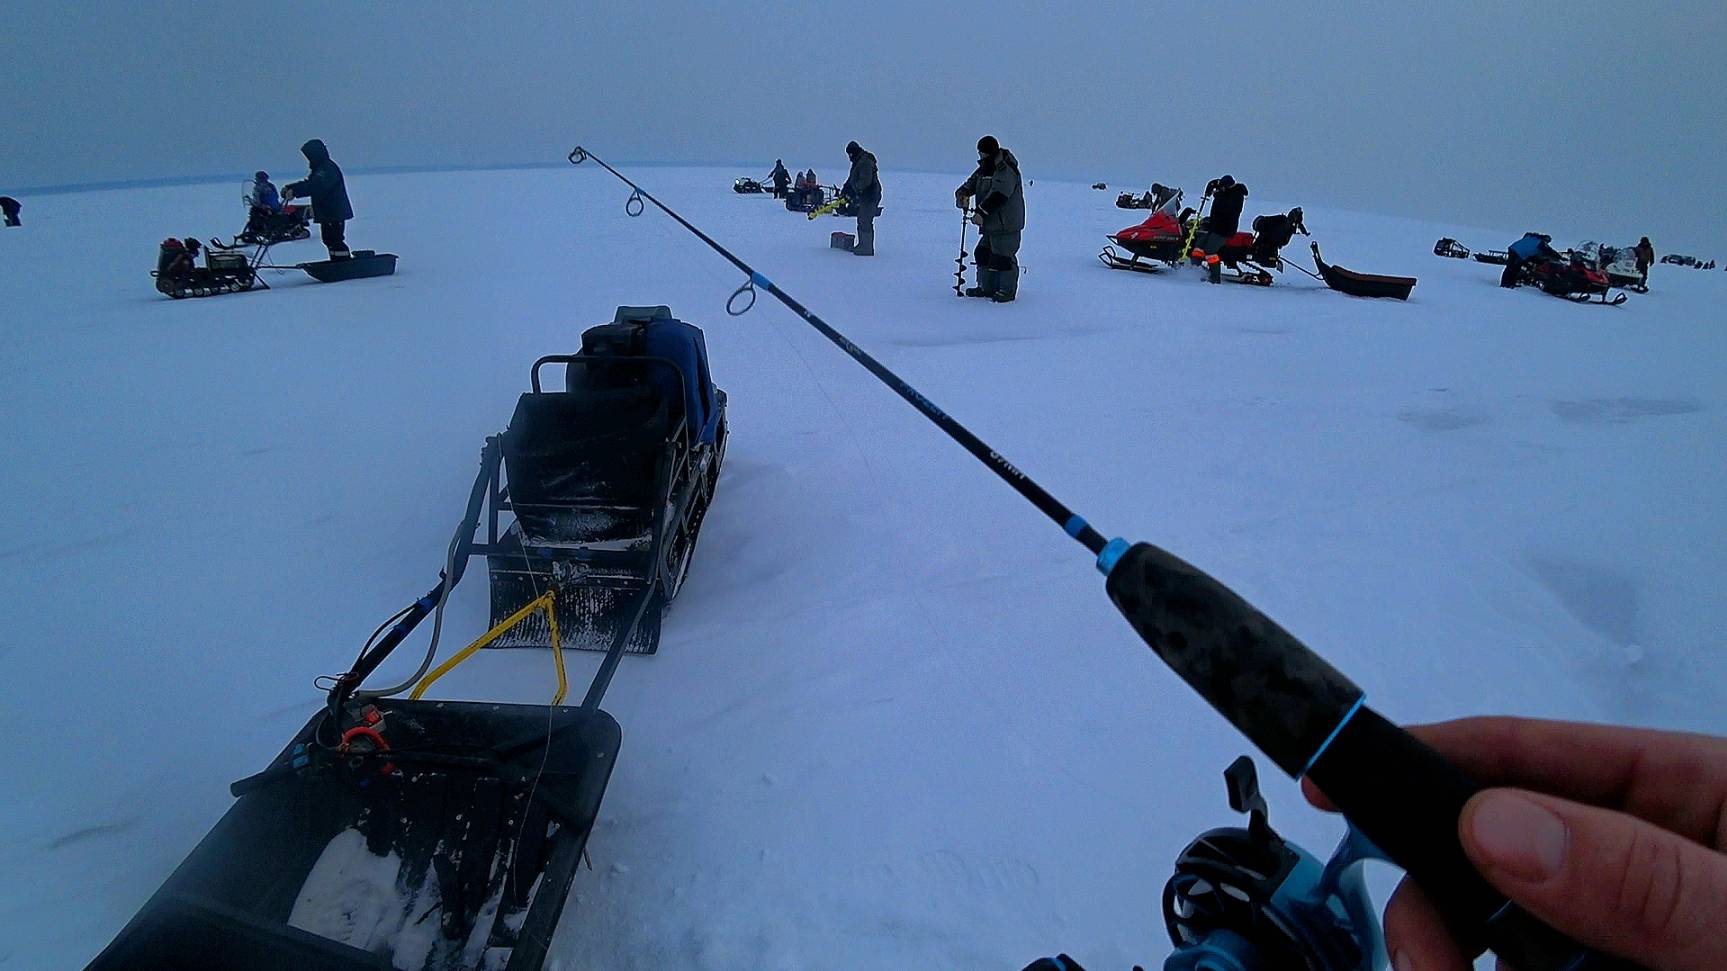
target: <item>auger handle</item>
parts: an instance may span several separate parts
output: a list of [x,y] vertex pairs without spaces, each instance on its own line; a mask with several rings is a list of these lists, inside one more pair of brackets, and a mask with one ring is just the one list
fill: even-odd
[[1527,915],[1488,885],[1466,858],[1457,829],[1463,805],[1482,787],[1436,751],[1364,706],[1364,692],[1299,640],[1222,583],[1166,551],[1145,542],[1128,546],[1118,539],[1099,558],[1109,596],[1140,636],[1173,670],[1292,778],[1310,776],[1347,818],[1422,886],[1475,954],[1487,948],[1521,971],[1635,971],[1636,965],[1595,953]]

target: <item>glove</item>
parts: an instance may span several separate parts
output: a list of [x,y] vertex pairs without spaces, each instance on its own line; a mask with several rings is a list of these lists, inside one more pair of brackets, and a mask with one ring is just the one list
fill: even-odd
[[955,193],[956,207],[958,208],[965,209],[970,198],[969,194],[962,190]]
[[977,210],[972,213],[970,222],[981,229],[985,220],[985,214],[981,210]]

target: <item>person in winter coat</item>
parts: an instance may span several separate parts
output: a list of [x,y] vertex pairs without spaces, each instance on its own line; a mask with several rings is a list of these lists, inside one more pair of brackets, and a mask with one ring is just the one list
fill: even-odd
[[875,256],[873,222],[882,197],[882,190],[875,156],[861,147],[855,140],[846,145],[846,153],[851,162],[851,168],[841,193],[856,205],[857,231],[856,241],[852,253],[858,256]]
[[784,165],[782,160],[776,159],[776,163],[769,177],[773,187],[773,199],[784,199],[787,193],[787,188],[791,180],[789,172]]
[[1499,285],[1506,288],[1514,288],[1519,285],[1523,266],[1531,262],[1562,259],[1561,255],[1551,247],[1551,236],[1530,232],[1507,248],[1508,260]]
[[1238,232],[1241,215],[1248,190],[1245,184],[1239,183],[1229,174],[1208,182],[1204,195],[1213,199],[1212,209],[1205,222],[1205,231],[1195,238],[1194,248],[1210,254],[1215,254]]
[[269,179],[267,172],[257,171],[250,189],[248,202],[252,208],[264,210],[271,213],[281,212],[281,201],[276,187]]
[[18,200],[9,196],[0,196],[0,215],[3,215],[3,223],[5,227],[20,227],[21,223],[19,216],[21,205]]
[[283,187],[283,201],[290,201],[297,197],[309,197],[313,208],[313,217],[320,227],[320,234],[332,260],[348,259],[352,256],[345,240],[345,222],[353,217],[342,171],[331,158],[322,140],[312,139],[303,144],[301,151],[308,161],[310,170],[307,178]]
[[1001,304],[1016,299],[1019,274],[1017,256],[1025,223],[1024,193],[1017,159],[992,136],[986,135],[977,142],[978,164],[976,170],[955,192],[956,206],[963,209],[975,198],[973,221],[980,229],[980,237],[973,254],[977,266],[978,285],[965,290],[966,296],[987,297]]
[[1649,238],[1645,235],[1633,249],[1637,267],[1643,286],[1647,286],[1649,270],[1656,261],[1656,256]]

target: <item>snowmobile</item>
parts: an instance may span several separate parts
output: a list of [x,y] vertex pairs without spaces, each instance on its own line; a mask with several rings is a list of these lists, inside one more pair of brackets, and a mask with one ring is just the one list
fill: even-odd
[[1567,259],[1538,259],[1526,261],[1520,267],[1519,282],[1539,287],[1544,293],[1583,303],[1594,302],[1612,306],[1623,305],[1629,298],[1625,293],[1611,294],[1611,286],[1606,273],[1589,265],[1580,258],[1573,256]]
[[1092,183],[1091,189],[1096,190],[1107,190],[1107,185],[1102,182]]
[[[157,267],[152,273],[157,291],[176,299],[240,292],[257,287],[268,289],[268,285],[256,274],[258,260],[232,248],[215,246],[206,247],[196,238],[179,239],[170,236],[160,244]],[[197,262],[200,252],[204,258],[203,266]]]
[[1634,245],[1615,247],[1592,241],[1586,241],[1573,248],[1573,253],[1603,272],[1611,286],[1643,293],[1648,293],[1642,272],[1638,269]]
[[[1230,809],[1249,816],[1247,827],[1216,828],[1199,835],[1179,855],[1161,896],[1165,926],[1175,949],[1162,965],[1164,971],[1378,971],[1387,964],[1383,934],[1364,881],[1363,863],[1387,858],[1353,827],[1348,831],[1329,858],[1323,862],[1303,848],[1284,839],[1270,827],[1268,806],[1260,792],[1253,760],[1242,755],[1224,772]],[[1024,971],[1085,971],[1079,963],[1065,954],[1033,962]]]
[[763,194],[766,190],[762,182],[748,178],[738,178],[733,183],[732,190],[739,194]]
[[[618,323],[589,331],[580,354],[541,359],[533,368],[563,362],[569,373],[565,390],[524,393],[508,430],[487,439],[462,522],[452,538],[437,586],[374,630],[348,672],[324,680],[327,701],[264,770],[230,786],[238,800],[89,968],[98,971],[126,969],[400,971],[538,971],[563,911],[619,751],[621,728],[599,705],[623,655],[641,641],[635,628],[665,602],[687,571],[699,516],[669,516],[665,507],[706,509],[723,447],[725,397],[712,387],[699,332],[660,309],[620,311]],[[437,679],[529,617],[544,617],[558,687],[548,706],[422,699]],[[472,556],[538,559],[531,574],[543,584],[538,596],[431,672],[446,602]],[[559,616],[579,642],[589,621],[614,631],[605,656],[579,705],[567,705]],[[428,615],[437,617],[424,661],[403,683],[369,691],[364,683]],[[584,587],[614,581],[618,564],[580,558],[586,553],[625,556],[642,574],[606,619],[584,613]],[[499,514],[514,516],[518,541],[473,542],[486,515],[493,535]],[[644,518],[663,525],[636,537],[634,524]]]
[[[718,478],[727,443],[726,396],[708,378],[705,345],[700,330],[676,320],[662,307],[620,308],[614,322],[585,331],[580,355],[544,357],[532,368],[532,394],[523,395],[501,444],[505,462],[491,469],[492,510],[485,544],[474,551],[487,557],[493,624],[499,624],[552,585],[560,590],[560,614],[581,619],[564,643],[585,650],[608,650],[630,605],[646,593],[651,598],[624,647],[628,653],[652,654],[657,650],[662,612],[682,587]],[[496,646],[549,646],[551,633],[544,621],[530,619],[501,636]],[[542,393],[540,371],[551,363],[565,366],[565,393]],[[500,535],[498,513],[511,513],[515,521]]]
[[[1106,237],[1110,242],[1099,254],[1100,261],[1110,268],[1157,272],[1159,263],[1174,266],[1180,262],[1191,238],[1200,238],[1206,229],[1205,217],[1185,211],[1180,217],[1171,214],[1171,209],[1180,204],[1181,194],[1176,192],[1143,223]],[[1221,282],[1223,267],[1234,271],[1233,281],[1268,286],[1273,282],[1273,272],[1283,269],[1280,249],[1288,243],[1290,232],[1306,233],[1305,226],[1277,234],[1260,231],[1234,233],[1214,254],[1193,248],[1185,254],[1189,261],[1207,267],[1214,282]],[[1256,231],[1268,228],[1270,217],[1262,216],[1255,220]],[[1291,211],[1295,226],[1300,226],[1300,209]],[[1116,250],[1118,246],[1127,253],[1125,257]]]
[[245,226],[234,238],[235,244],[253,246],[303,240],[311,237],[312,207],[291,202],[278,211],[256,206],[248,206],[248,218]]
[[1474,252],[1471,257],[1478,262],[1494,265],[1507,265],[1509,261],[1509,254],[1503,250],[1488,250]]
[[1433,251],[1436,256],[1458,259],[1468,259],[1472,253],[1469,249],[1454,239],[1447,237],[1438,240],[1435,244]]
[[829,187],[819,186],[800,188],[794,185],[788,192],[785,202],[786,210],[808,214],[820,209],[830,201]]

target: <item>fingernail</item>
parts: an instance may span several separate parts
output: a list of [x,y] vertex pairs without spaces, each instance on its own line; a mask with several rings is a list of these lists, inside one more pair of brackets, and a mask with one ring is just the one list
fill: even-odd
[[1401,950],[1397,950],[1392,953],[1391,960],[1393,971],[1415,971],[1415,964],[1405,951]]
[[1568,833],[1562,819],[1544,807],[1526,798],[1507,792],[1487,792],[1478,802],[1469,823],[1474,842],[1488,863],[1524,880],[1544,881],[1556,875],[1563,866]]

